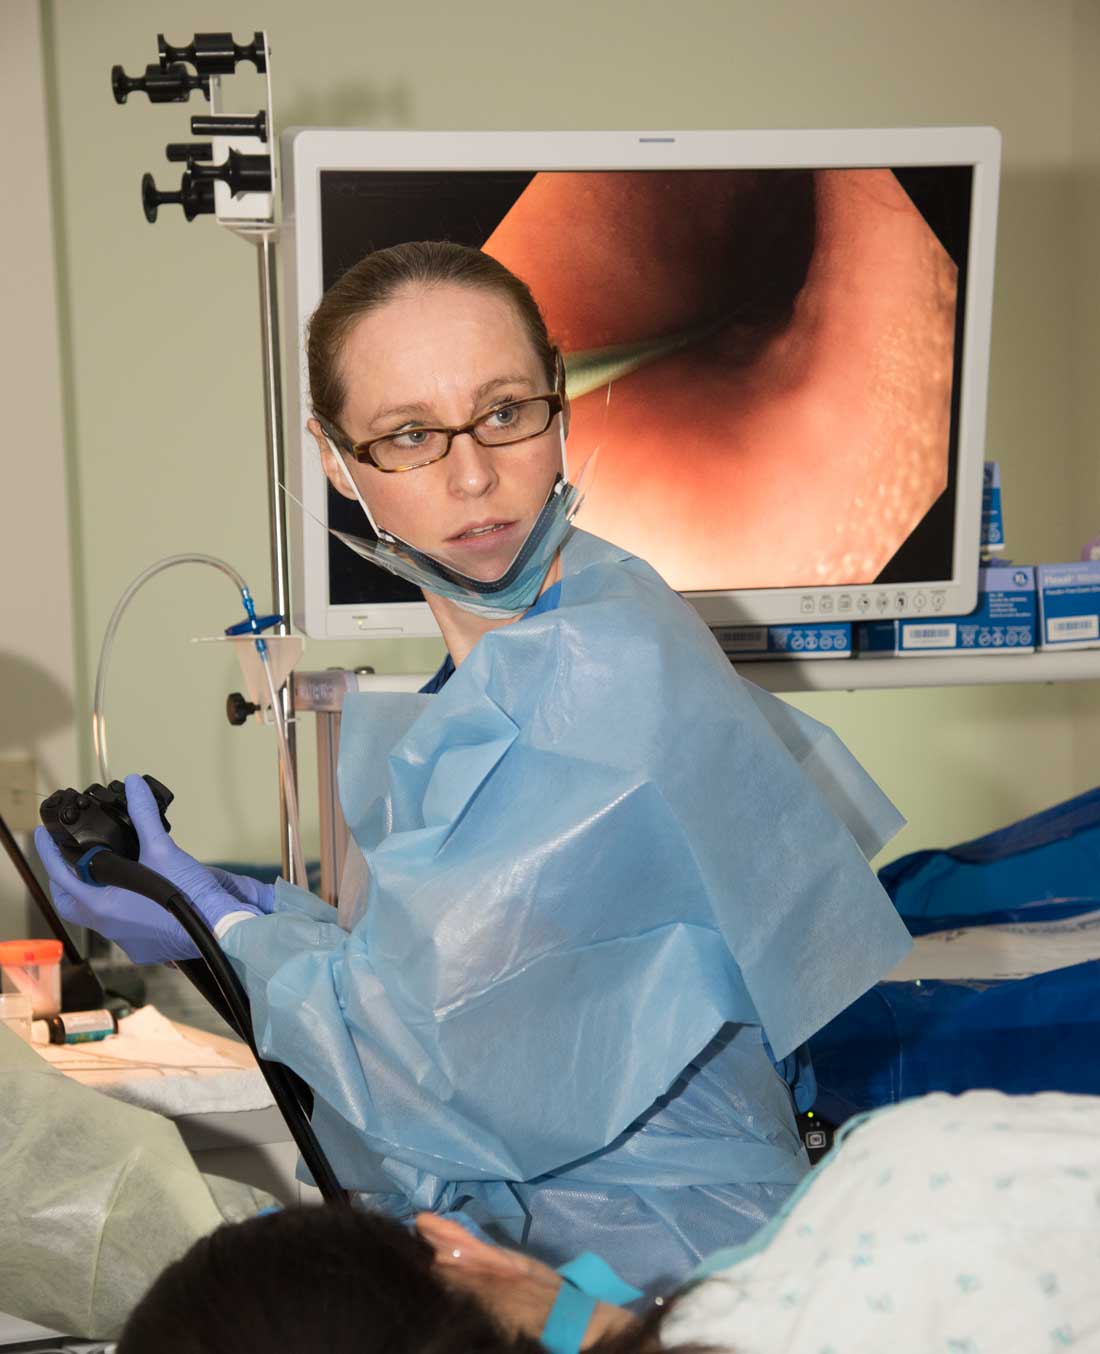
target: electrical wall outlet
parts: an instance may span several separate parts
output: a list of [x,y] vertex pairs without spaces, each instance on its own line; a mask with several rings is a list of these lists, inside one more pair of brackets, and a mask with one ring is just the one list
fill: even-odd
[[30,757],[2,757],[0,761],[0,813],[11,832],[31,832],[40,823],[38,808],[41,797],[36,788],[37,767]]

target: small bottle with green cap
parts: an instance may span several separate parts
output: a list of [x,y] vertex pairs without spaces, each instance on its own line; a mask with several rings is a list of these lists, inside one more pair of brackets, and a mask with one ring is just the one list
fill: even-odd
[[101,1040],[118,1032],[118,1020],[110,1010],[102,1009],[94,1011],[64,1013],[33,1022],[31,1033],[32,1042],[38,1044],[74,1044]]

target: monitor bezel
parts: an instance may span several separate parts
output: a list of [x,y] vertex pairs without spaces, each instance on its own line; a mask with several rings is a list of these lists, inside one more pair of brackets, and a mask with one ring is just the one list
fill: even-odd
[[829,620],[886,619],[910,613],[919,592],[943,615],[967,614],[976,604],[1001,139],[994,127],[641,132],[463,132],[379,131],[349,128],[290,128],[281,137],[283,199],[282,248],[287,297],[287,485],[306,511],[289,506],[294,624],[311,638],[439,636],[438,628],[426,603],[331,604],[327,536],[315,519],[327,520],[326,483],[315,444],[306,429],[309,399],[304,342],[305,326],[323,291],[320,175],[323,170],[488,170],[539,171],[903,167],[963,165],[973,169],[958,428],[952,577],[915,583],[684,592],[683,596],[712,628]]

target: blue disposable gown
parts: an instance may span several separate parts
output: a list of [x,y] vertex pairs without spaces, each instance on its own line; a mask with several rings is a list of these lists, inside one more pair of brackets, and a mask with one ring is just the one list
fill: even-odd
[[710,1250],[742,1240],[780,1207],[806,1168],[787,1087],[768,1053],[783,1058],[902,959],[910,940],[866,862],[902,820],[830,731],[738,677],[697,615],[641,560],[577,531],[564,545],[559,604],[485,635],[437,695],[348,695],[343,708],[339,773],[342,810],[370,868],[364,909],[349,931],[312,895],[280,883],[276,913],[236,924],[223,942],[249,992],[260,1050],[298,1072],[316,1091],[315,1126],[341,1180],[391,1211],[450,1210],[554,1263],[591,1248],[650,1293],[679,1280]]

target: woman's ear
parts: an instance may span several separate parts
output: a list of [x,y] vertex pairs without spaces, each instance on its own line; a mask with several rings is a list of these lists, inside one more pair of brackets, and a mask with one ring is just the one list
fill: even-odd
[[350,471],[340,454],[332,445],[317,419],[311,418],[307,423],[307,429],[314,438],[319,450],[322,468],[329,482],[336,491],[349,500],[355,500],[356,496],[349,480]]

